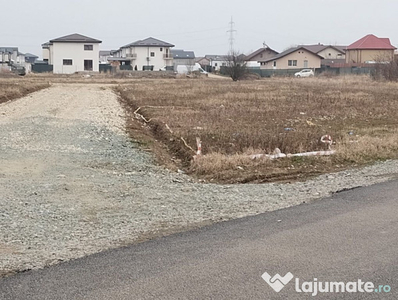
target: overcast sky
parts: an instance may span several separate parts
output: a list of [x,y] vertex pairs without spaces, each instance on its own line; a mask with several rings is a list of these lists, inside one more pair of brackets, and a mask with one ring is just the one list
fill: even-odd
[[348,45],[367,34],[372,33],[380,37],[388,37],[394,46],[398,46],[398,0],[392,0],[276,0],[203,0],[199,1],[181,0],[119,0],[115,1],[95,0],[16,0],[10,1],[0,0],[2,9],[0,13],[0,46],[17,46],[21,52],[29,52],[41,56],[41,44],[55,38],[74,33],[78,33],[102,40],[101,49],[106,50],[116,49],[131,42],[151,36],[175,44],[177,49],[194,50],[197,56],[208,54],[224,54],[229,50],[228,32],[231,16],[235,23],[235,49],[246,54],[261,47],[264,42],[270,47],[280,52],[292,45],[317,43],[343,45]]

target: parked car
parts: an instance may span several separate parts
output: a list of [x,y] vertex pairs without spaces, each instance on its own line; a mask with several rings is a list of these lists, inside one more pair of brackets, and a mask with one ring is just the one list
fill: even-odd
[[304,69],[294,74],[296,78],[297,77],[313,77],[314,75],[314,74],[313,70],[309,69]]
[[16,74],[21,76],[25,76],[26,75],[26,71],[25,67],[20,65],[12,64],[11,67],[11,71]]

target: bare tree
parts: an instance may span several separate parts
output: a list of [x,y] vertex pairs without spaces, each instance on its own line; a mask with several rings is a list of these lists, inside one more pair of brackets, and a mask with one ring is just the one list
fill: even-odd
[[236,51],[232,51],[225,57],[226,61],[226,66],[227,74],[234,80],[232,81],[237,81],[243,79],[247,73],[248,72],[245,60],[244,59],[244,55]]
[[378,80],[382,79],[390,81],[398,81],[398,58],[396,57],[393,58],[389,57],[378,57],[375,61],[375,68],[373,74],[372,74],[374,79],[378,79]]

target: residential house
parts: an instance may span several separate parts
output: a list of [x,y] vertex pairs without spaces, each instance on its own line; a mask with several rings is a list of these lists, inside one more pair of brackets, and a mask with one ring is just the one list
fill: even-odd
[[99,51],[99,60],[100,64],[107,64],[109,63],[108,58],[109,58],[113,57],[112,52],[114,51],[110,50],[102,50],[104,51]]
[[246,56],[245,56],[244,60],[246,63],[248,67],[260,67],[260,65],[259,61],[265,60],[273,57],[277,55],[279,53],[278,52],[270,48],[264,43],[262,48],[261,48]]
[[177,66],[180,65],[184,65],[188,67],[193,67],[195,64],[195,53],[192,51],[188,51],[176,49],[172,49],[171,52],[173,58],[173,62],[174,70],[177,70]]
[[392,61],[394,58],[394,52],[397,48],[391,45],[389,38],[379,38],[372,34],[369,34],[348,46],[346,50],[346,63],[351,64],[358,64],[379,62],[383,62]]
[[299,45],[321,56],[325,59],[335,59],[333,60],[345,59],[345,51],[347,47],[347,46],[328,45],[324,45],[319,43],[320,44],[310,45]]
[[48,42],[46,43],[45,43],[41,45],[42,47],[42,53],[43,61],[49,63],[50,59],[51,48],[51,44],[52,43]]
[[348,46],[334,45],[325,45],[318,43],[320,44],[310,45],[299,45],[323,57],[322,61],[321,62],[321,66],[331,66],[340,65],[345,63],[345,51],[347,47]]
[[150,37],[149,38],[130,43],[122,47],[116,51],[113,58],[109,59],[109,61],[113,62],[117,61],[121,64],[131,65],[135,70],[159,70],[165,67],[169,68],[173,66],[173,58],[171,53],[171,49],[175,45]]
[[50,40],[49,43],[42,44],[43,50],[43,59],[48,61],[49,64],[53,66],[53,73],[58,74],[71,74],[77,72],[99,72],[99,45],[102,41],[75,33],[73,34]]
[[206,55],[205,58],[209,60],[212,71],[220,71],[221,67],[223,66],[227,66],[227,56],[225,55]]
[[195,59],[195,63],[199,63],[202,68],[203,69],[208,72],[211,72],[210,61],[208,58],[202,57],[196,57]]
[[19,52],[17,47],[0,47],[0,63],[3,64],[19,64],[23,65],[25,62],[25,58],[24,54]]
[[286,50],[273,57],[262,60],[259,61],[261,65],[260,69],[296,69],[309,68],[313,69],[316,68],[320,68],[323,57],[313,52],[302,46],[298,46]]
[[39,57],[33,54],[29,53],[25,53],[24,58],[25,56],[25,62],[28,63],[32,64],[35,63],[35,62]]

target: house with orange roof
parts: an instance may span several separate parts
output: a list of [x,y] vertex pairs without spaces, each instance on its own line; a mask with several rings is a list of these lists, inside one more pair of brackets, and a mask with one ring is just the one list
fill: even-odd
[[392,61],[394,57],[394,52],[397,48],[393,46],[388,38],[380,38],[372,34],[369,34],[348,46],[346,50],[346,64],[352,64],[371,63]]

